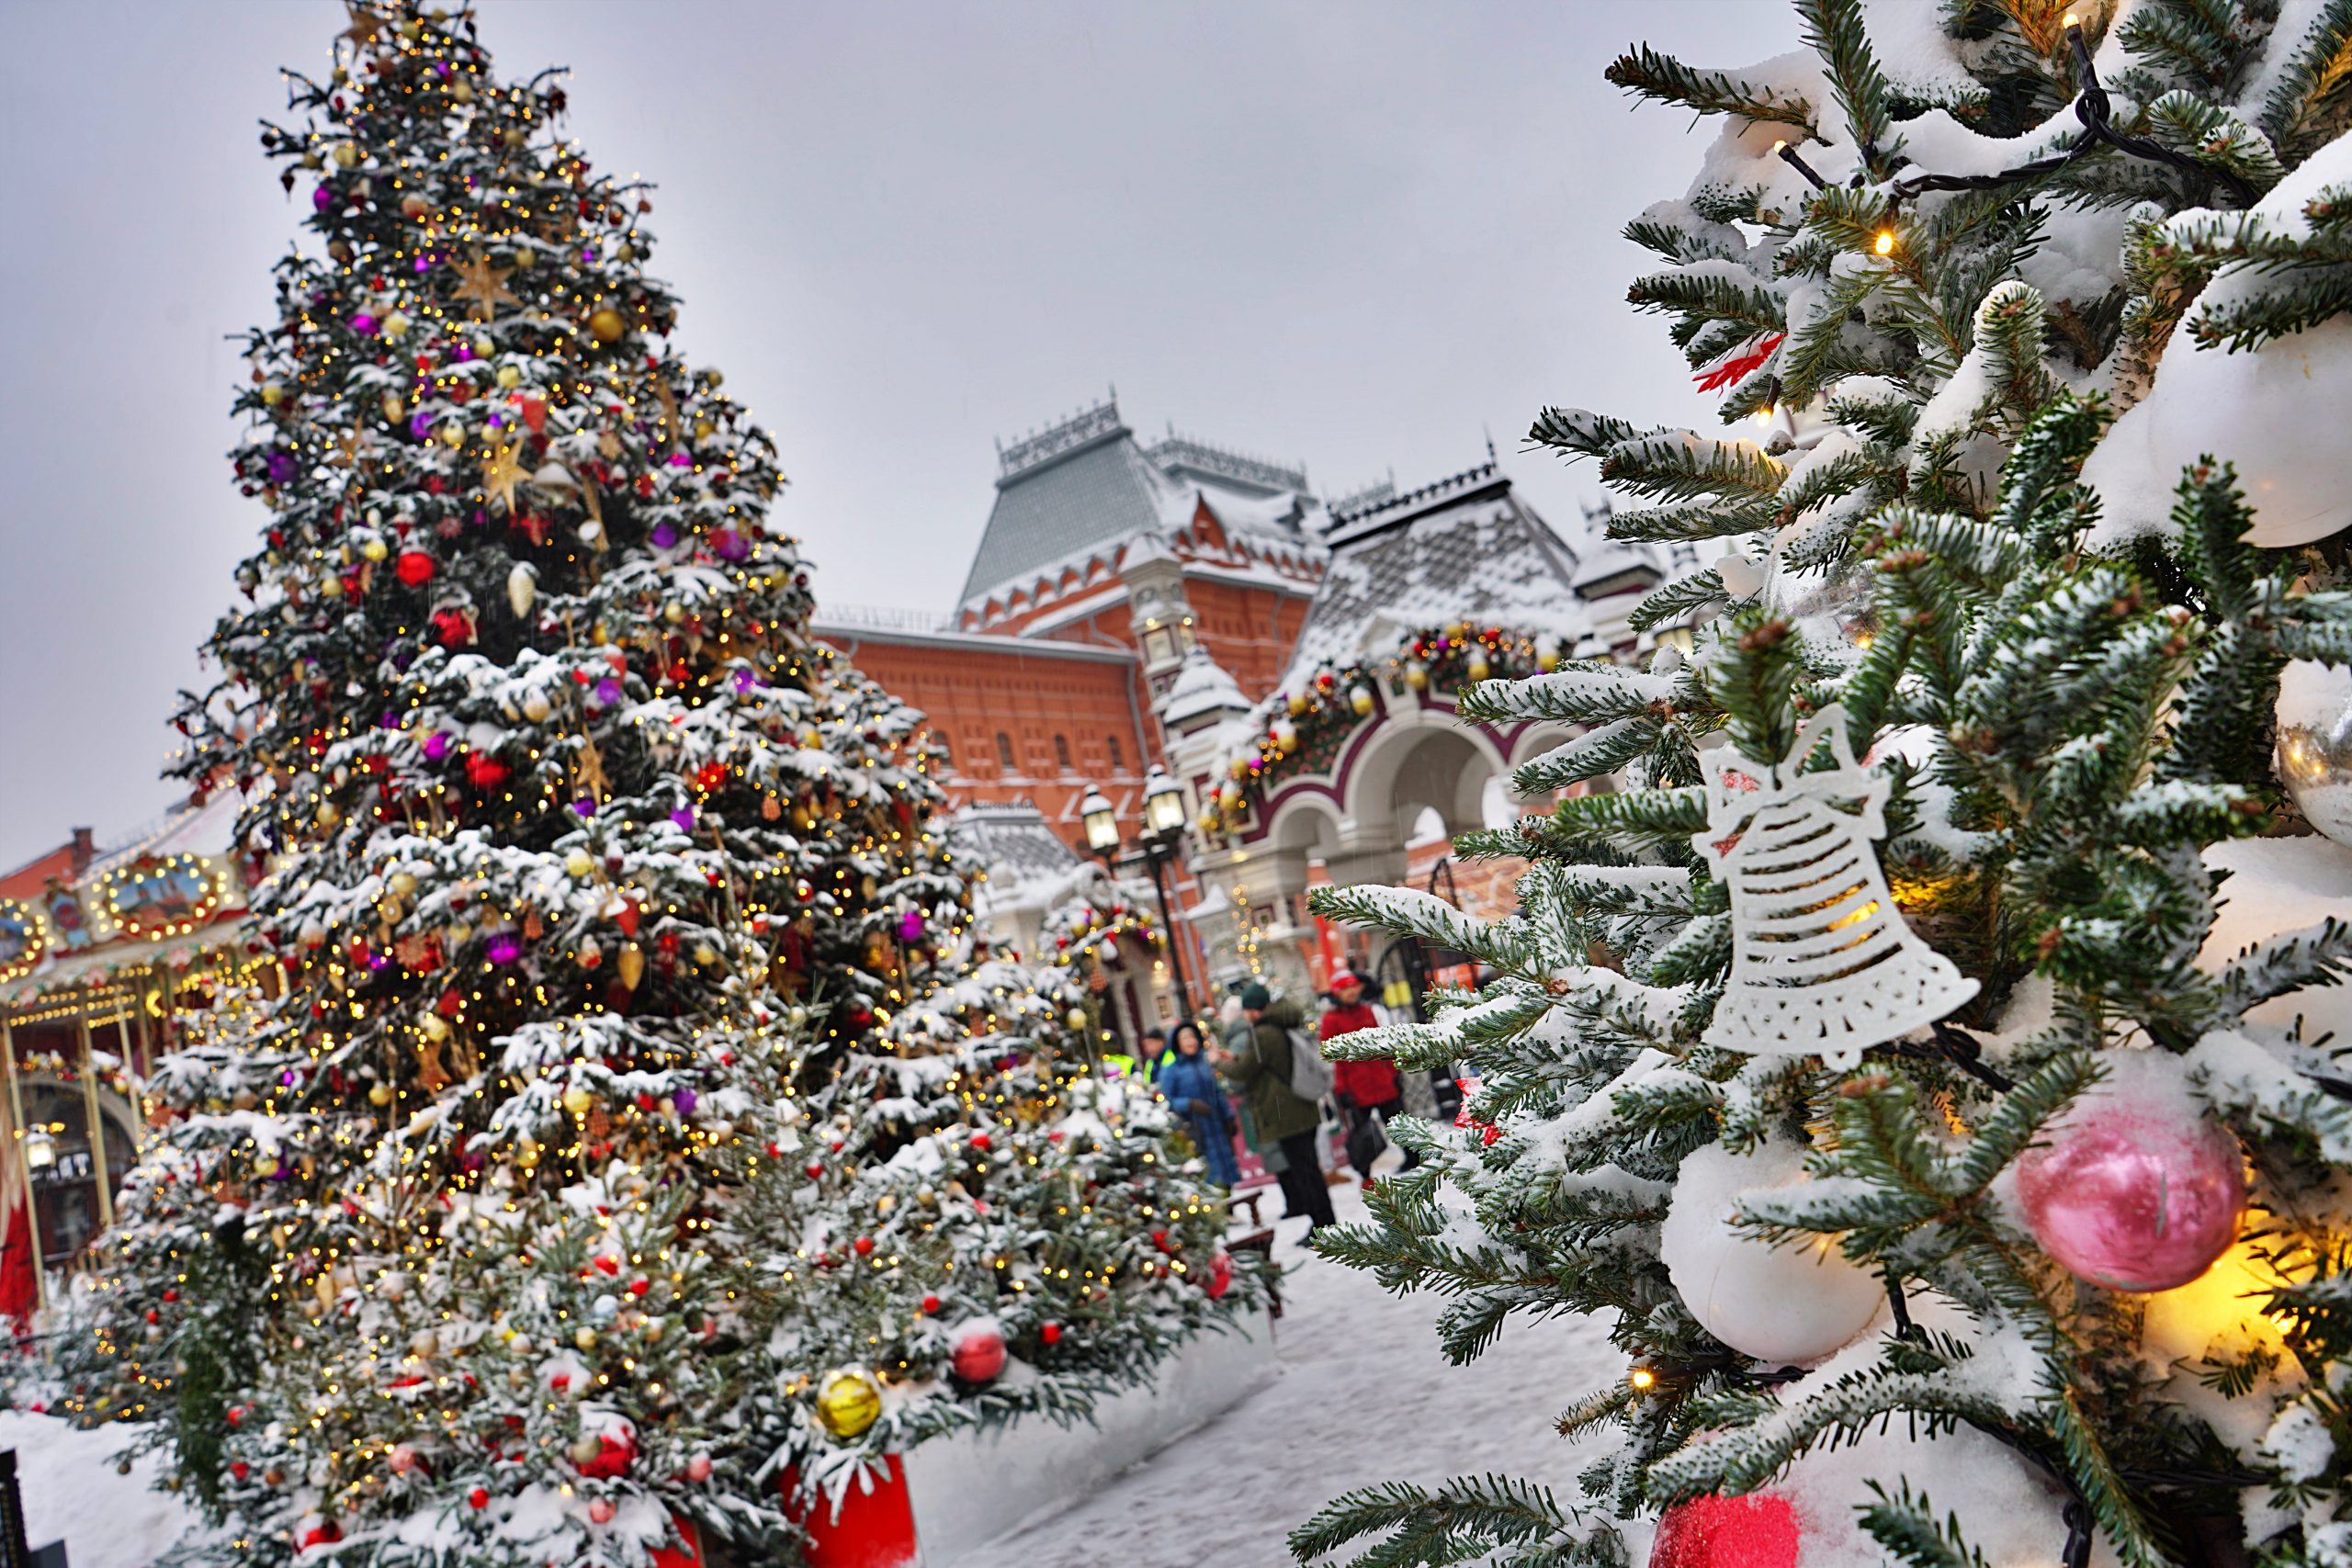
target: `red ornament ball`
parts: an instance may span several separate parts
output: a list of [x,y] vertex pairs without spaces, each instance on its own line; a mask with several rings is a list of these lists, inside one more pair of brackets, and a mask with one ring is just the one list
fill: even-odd
[[1009,1359],[1002,1336],[991,1326],[974,1325],[958,1337],[952,1348],[952,1366],[956,1377],[968,1383],[988,1383],[1001,1373]]
[[986,1132],[975,1132],[969,1140],[971,1147],[977,1151],[987,1152],[992,1148],[992,1140]]
[[1051,1347],[1057,1345],[1062,1337],[1062,1327],[1057,1322],[1048,1322],[1040,1326],[1040,1339],[1045,1346]]
[[1703,1495],[1668,1507],[1659,1522],[1649,1559],[1649,1568],[1798,1568],[1801,1533],[1794,1508],[1784,1496],[1765,1494],[1738,1496]]
[[396,574],[402,583],[411,587],[418,587],[432,580],[437,570],[437,563],[430,553],[418,550],[408,550],[400,553],[395,564]]
[[2134,1073],[2091,1091],[2018,1161],[2018,1194],[2030,1229],[2041,1247],[2075,1277],[2109,1290],[2159,1292],[2199,1278],[2237,1239],[2247,1202],[2243,1154],[2229,1131],[2193,1107],[2163,1095],[2142,1093]]
[[1220,1250],[1213,1258],[1208,1277],[1204,1282],[1204,1292],[1212,1300],[1221,1299],[1230,1290],[1233,1275],[1233,1261],[1230,1254]]
[[469,1494],[468,1500],[470,1506],[478,1511],[487,1507],[491,1496],[486,1489],[477,1486]]
[[510,771],[504,763],[494,757],[484,753],[476,752],[469,755],[466,762],[466,772],[470,782],[478,788],[485,790],[494,788],[507,778]]
[[871,1236],[858,1236],[852,1244],[854,1252],[861,1258],[870,1256],[875,1248],[875,1244]]

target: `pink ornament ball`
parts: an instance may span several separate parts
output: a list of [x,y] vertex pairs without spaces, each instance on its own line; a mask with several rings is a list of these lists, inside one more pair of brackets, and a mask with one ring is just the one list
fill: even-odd
[[952,1364],[956,1377],[968,1383],[984,1384],[991,1382],[1002,1372],[1009,1358],[1002,1336],[992,1327],[976,1326],[966,1331],[956,1340],[952,1352]]
[[2230,1247],[2239,1235],[2247,1201],[2242,1152],[2228,1131],[2193,1110],[2095,1092],[2077,1111],[2069,1114],[2018,1162],[2018,1191],[2030,1228],[2041,1247],[2076,1277],[2108,1289],[2138,1292],[2170,1290],[2198,1279]]
[[1770,1493],[1738,1496],[1703,1495],[1670,1506],[1660,1519],[1649,1559],[1649,1568],[1799,1568],[1801,1532],[1795,1510],[1787,1498]]
[[608,1499],[599,1498],[591,1502],[588,1508],[588,1516],[592,1523],[601,1526],[611,1522],[617,1513],[616,1506]]

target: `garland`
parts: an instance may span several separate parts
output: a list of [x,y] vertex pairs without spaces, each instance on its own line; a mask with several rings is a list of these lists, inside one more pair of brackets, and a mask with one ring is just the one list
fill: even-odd
[[1204,810],[1197,826],[1209,836],[1238,833],[1252,800],[1286,777],[1329,771],[1348,736],[1383,706],[1383,690],[1458,692],[1463,686],[1491,679],[1519,679],[1556,669],[1566,654],[1561,640],[1458,621],[1441,628],[1424,629],[1404,639],[1384,659],[1320,662],[1299,689],[1276,693],[1255,711],[1264,728],[1247,750],[1227,759],[1225,782]]

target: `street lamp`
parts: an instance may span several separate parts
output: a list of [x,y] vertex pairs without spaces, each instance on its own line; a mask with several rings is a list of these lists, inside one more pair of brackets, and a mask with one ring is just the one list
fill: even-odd
[[23,1154],[28,1169],[35,1171],[45,1171],[56,1166],[58,1154],[55,1139],[45,1128],[35,1127],[26,1134],[23,1145]]
[[[1190,1017],[1193,1005],[1175,926],[1170,913],[1164,868],[1181,853],[1187,816],[1182,786],[1156,764],[1147,773],[1144,807],[1144,829],[1136,849],[1151,873],[1182,1011]],[[1090,851],[1111,867],[1121,858],[1122,848],[1115,808],[1096,786],[1090,784],[1078,807]]]
[[1097,787],[1090,784],[1087,793],[1080,802],[1079,809],[1090,851],[1108,861],[1119,851],[1120,838],[1114,806]]

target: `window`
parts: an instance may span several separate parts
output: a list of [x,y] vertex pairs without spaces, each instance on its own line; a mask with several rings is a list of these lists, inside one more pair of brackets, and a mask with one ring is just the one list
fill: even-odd
[[1057,733],[1053,739],[1055,754],[1058,768],[1064,773],[1069,773],[1075,769],[1069,746],[1066,736]]
[[1188,651],[1196,646],[1194,625],[1193,619],[1188,617],[1178,624],[1177,636],[1182,647]]
[[1175,650],[1174,642],[1168,628],[1162,627],[1148,630],[1145,635],[1144,646],[1148,660],[1153,663],[1162,662],[1173,657]]
[[1105,737],[1111,768],[1114,773],[1125,773],[1125,766],[1120,744],[1116,735]]
[[1000,767],[1006,772],[1015,771],[1014,752],[1009,736],[1004,732],[1000,731],[995,734],[995,746]]

